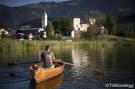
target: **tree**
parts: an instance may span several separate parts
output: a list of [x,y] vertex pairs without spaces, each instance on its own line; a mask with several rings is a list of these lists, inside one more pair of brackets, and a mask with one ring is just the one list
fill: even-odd
[[117,36],[120,36],[125,37],[126,35],[126,33],[125,32],[127,27],[121,24],[118,24],[117,27],[118,31],[117,29]]
[[131,37],[135,38],[135,23],[132,23],[120,24],[120,22],[117,26],[117,36],[127,37]]
[[60,33],[66,36],[69,36],[72,29],[72,24],[70,19],[68,18],[60,18],[60,19],[53,21],[54,28],[56,33]]
[[104,24],[105,28],[107,29],[109,34],[112,35],[116,35],[117,31],[116,27],[117,29],[117,23],[114,17],[110,16],[107,16]]
[[[90,10],[88,13],[88,17],[86,14],[88,21],[89,19],[89,17],[95,18],[96,20],[96,24],[100,25],[103,24],[106,18],[106,17],[105,13],[99,12],[101,11],[96,10],[92,11],[94,10]],[[85,16],[85,18],[86,18],[86,17]],[[87,21],[87,20],[86,19],[86,21]]]
[[59,20],[55,20],[54,22],[53,20],[53,25],[56,33],[59,34],[61,34],[62,33],[61,28],[61,21]]
[[47,26],[46,29],[47,36],[48,38],[52,38],[54,35],[54,31],[53,24],[49,21]]
[[89,27],[88,28],[86,32],[82,32],[81,35],[82,38],[86,39],[90,39],[97,38],[98,34],[99,36],[100,30],[97,26],[94,25]]
[[8,26],[2,23],[0,23],[0,28],[7,28]]

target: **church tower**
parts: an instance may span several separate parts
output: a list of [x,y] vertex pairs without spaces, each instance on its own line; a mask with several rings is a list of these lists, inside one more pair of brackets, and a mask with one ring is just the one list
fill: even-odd
[[45,9],[42,17],[42,28],[46,28],[47,26],[48,21],[48,17]]

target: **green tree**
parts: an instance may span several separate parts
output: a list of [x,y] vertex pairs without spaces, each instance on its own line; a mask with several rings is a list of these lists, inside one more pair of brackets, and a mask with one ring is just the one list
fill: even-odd
[[53,21],[54,28],[56,33],[59,33],[66,36],[69,36],[72,29],[72,24],[70,19],[68,18],[60,18],[57,20]]
[[0,23],[0,28],[7,28],[8,26],[2,23]]
[[[92,11],[91,9],[88,13],[88,16],[94,18],[96,18],[96,24],[100,25],[103,24],[106,18],[106,17],[105,13],[103,13],[97,10]],[[88,18],[87,18],[88,20],[90,19]]]
[[107,16],[104,24],[105,28],[107,29],[109,34],[112,35],[116,35],[117,31],[116,27],[117,29],[117,23],[114,17],[110,16]]
[[99,36],[100,30],[97,26],[94,25],[89,27],[88,28],[86,32],[82,32],[81,35],[82,38],[87,39],[92,39],[97,38],[98,34]]
[[53,25],[56,33],[59,34],[61,34],[62,33],[61,28],[61,21],[59,20],[55,20],[54,22],[53,20]]
[[135,23],[127,23],[125,24],[118,24],[117,27],[117,34],[118,36],[127,37],[131,37],[135,38]]
[[126,35],[125,30],[126,32],[125,28],[126,30],[126,26],[121,25],[123,24],[118,24],[117,27],[118,31],[117,29],[117,36],[120,36],[125,37]]
[[49,20],[47,27],[46,28],[47,37],[49,38],[53,38],[54,34],[54,30],[53,25]]
[[70,24],[70,20],[65,18],[62,18],[61,21],[61,29],[64,34],[65,35],[69,35],[69,32],[72,32],[69,30],[71,30],[70,26],[71,28]]

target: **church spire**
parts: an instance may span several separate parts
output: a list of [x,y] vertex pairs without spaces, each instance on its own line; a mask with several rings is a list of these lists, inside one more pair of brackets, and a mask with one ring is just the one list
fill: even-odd
[[42,28],[46,28],[47,27],[48,19],[47,13],[45,8],[43,13],[42,20]]

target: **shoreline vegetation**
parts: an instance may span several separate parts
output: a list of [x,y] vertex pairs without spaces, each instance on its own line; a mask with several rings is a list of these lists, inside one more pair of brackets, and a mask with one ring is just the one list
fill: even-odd
[[105,47],[110,45],[111,46],[117,46],[115,45],[122,47],[120,46],[127,47],[134,47],[135,43],[135,39],[133,38],[125,38],[114,36],[106,36],[106,37],[90,40],[74,40],[76,39],[70,40],[60,40],[62,41],[56,40],[31,40],[33,41],[25,40],[21,40],[5,39],[1,39],[0,42],[0,52],[3,52],[13,50],[23,50],[34,49],[38,49],[42,48],[46,45],[56,46],[61,47],[69,47],[74,46],[79,47],[81,45],[89,44],[90,46],[95,47]]

